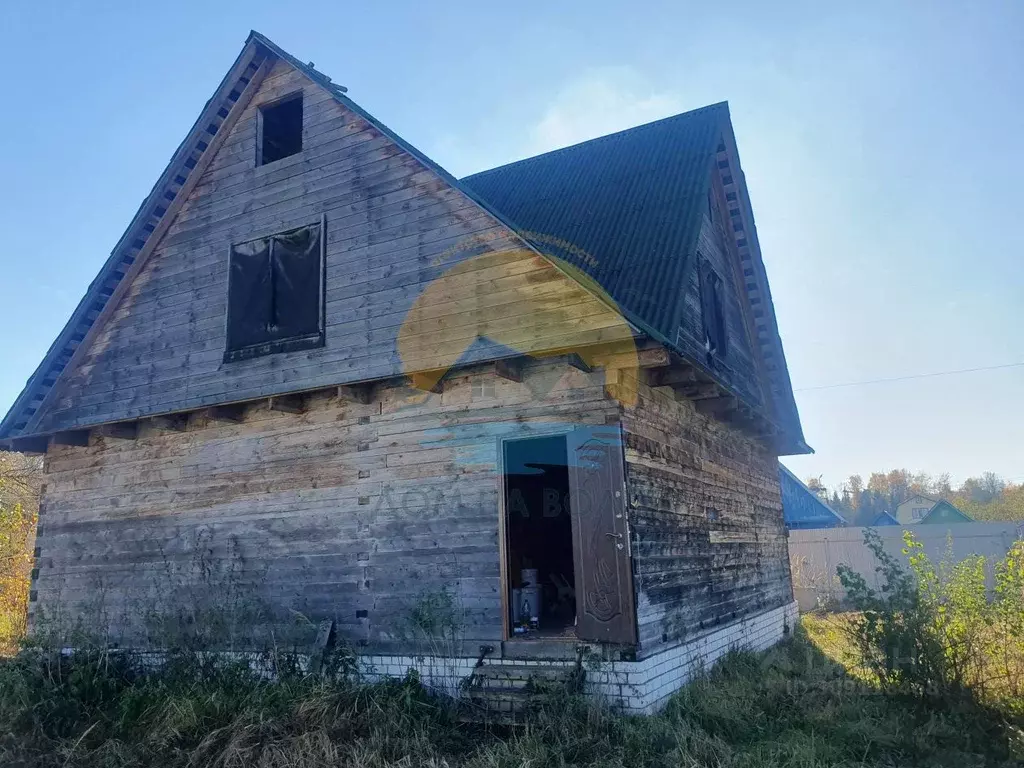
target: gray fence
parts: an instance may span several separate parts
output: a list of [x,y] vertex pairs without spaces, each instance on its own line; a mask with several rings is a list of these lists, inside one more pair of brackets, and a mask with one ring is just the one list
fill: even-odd
[[[795,595],[802,612],[841,601],[845,594],[835,574],[838,564],[845,564],[863,574],[871,585],[879,585],[876,572],[877,560],[864,543],[864,527],[794,530],[789,532],[789,548]],[[1013,523],[976,523],[921,525],[908,526],[935,562],[941,559],[951,544],[953,558],[958,560],[971,555],[985,555],[991,563],[1003,557],[1015,540],[1024,536],[1024,525]],[[886,551],[904,560],[903,552],[903,526],[883,526],[875,529],[881,537]]]

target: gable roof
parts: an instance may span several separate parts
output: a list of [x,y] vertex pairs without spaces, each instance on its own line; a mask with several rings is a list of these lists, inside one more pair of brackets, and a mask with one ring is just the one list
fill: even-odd
[[[473,176],[461,182],[345,96],[346,89],[253,30],[231,68],[134,217],[66,325],[0,425],[0,441],[31,434],[59,378],[113,307],[170,222],[204,167],[258,85],[260,74],[276,59],[284,60],[315,82],[522,239],[534,252],[579,266],[612,295],[625,319],[640,331],[672,347],[675,334],[671,324],[678,316],[682,295],[668,290],[689,267],[718,142],[722,140],[735,153],[727,104],[717,104]],[[795,452],[806,452],[777,331],[765,342],[759,327],[757,342],[777,348],[783,378],[774,375],[775,414],[785,433],[786,446]],[[590,248],[596,256],[593,265],[575,255]],[[750,204],[735,161],[745,213]],[[756,250],[756,233],[752,232],[750,250]],[[592,291],[601,301],[609,301],[601,291]],[[774,311],[767,313],[774,329]],[[763,272],[758,251],[755,262]]]
[[887,526],[900,525],[900,523],[892,514],[887,511],[882,511],[877,515],[869,525],[873,527],[878,526]]
[[786,467],[780,463],[779,468],[780,486],[782,499],[784,520],[787,527],[797,529],[822,528],[848,525],[846,519],[822,501],[819,496]]
[[948,522],[953,520],[963,522],[973,522],[973,519],[950,502],[944,499],[940,499],[932,507],[918,522],[919,524],[941,522],[940,517],[945,516]]
[[503,212],[533,246],[545,254],[560,258],[589,273],[623,307],[645,320],[665,338],[674,339],[682,307],[680,287],[689,273],[709,187],[712,159],[722,133],[722,121],[728,119],[728,107],[720,103],[536,156],[463,178],[462,183]]
[[773,414],[786,431],[792,452],[810,452],[804,440],[756,234],[749,197],[740,165],[727,102],[721,102],[465,177],[460,182],[500,211],[538,252],[569,262],[597,280],[623,310],[657,339],[677,349],[676,340],[684,308],[686,280],[694,266],[703,213],[707,207],[712,175],[720,169],[727,190],[736,191],[738,216],[730,217],[745,276],[742,289],[754,310],[755,337],[751,339],[764,363]]

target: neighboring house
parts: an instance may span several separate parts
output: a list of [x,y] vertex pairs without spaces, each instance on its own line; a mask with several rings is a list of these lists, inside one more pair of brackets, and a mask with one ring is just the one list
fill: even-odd
[[916,494],[898,505],[893,516],[903,525],[919,523],[929,511],[934,507],[938,500],[920,494]]
[[973,520],[945,499],[936,499],[918,494],[908,499],[897,506],[895,516],[900,524],[905,525],[924,523],[931,523],[972,522]]
[[887,511],[882,511],[875,516],[869,525],[873,527],[882,526],[887,526],[900,525],[899,520]]
[[925,515],[919,522],[923,524],[954,523],[967,523],[975,521],[948,501],[943,499],[938,501]]
[[785,466],[780,463],[779,472],[785,526],[790,529],[809,529],[847,526],[847,521],[830,507],[813,491]]
[[[457,180],[348,98],[330,79],[254,32],[0,427],[2,445],[47,456],[30,614],[33,623],[58,615],[80,621],[124,645],[156,642],[147,616],[218,616],[236,645],[273,632],[276,643],[311,641],[308,622],[326,622],[380,672],[399,674],[421,663],[425,645],[408,631],[423,602],[446,593],[458,609],[458,644],[446,646],[461,671],[542,656],[555,665],[571,665],[582,642],[608,662],[589,684],[635,711],[653,710],[682,683],[697,656],[708,662],[736,643],[761,648],[779,639],[795,617],[776,457],[810,451],[803,439],[727,104],[721,103]],[[539,613],[537,629],[520,638],[523,609]],[[533,606],[523,596],[536,581],[542,594]],[[244,623],[235,603],[260,608]]]

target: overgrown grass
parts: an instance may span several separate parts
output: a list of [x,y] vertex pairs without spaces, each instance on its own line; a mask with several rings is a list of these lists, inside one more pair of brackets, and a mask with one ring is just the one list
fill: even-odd
[[962,699],[950,704],[886,694],[843,668],[845,635],[820,619],[806,619],[807,630],[765,654],[735,653],[679,693],[662,714],[645,718],[621,716],[565,693],[513,729],[460,724],[451,702],[430,696],[413,680],[366,687],[287,672],[273,682],[250,671],[249,666],[205,663],[198,657],[183,657],[148,675],[130,656],[83,652],[74,657],[26,654],[0,664],[0,766],[159,766],[165,768],[180,766],[413,766],[495,768],[518,766],[808,766],[969,766],[1021,764],[1020,725],[1012,716]]

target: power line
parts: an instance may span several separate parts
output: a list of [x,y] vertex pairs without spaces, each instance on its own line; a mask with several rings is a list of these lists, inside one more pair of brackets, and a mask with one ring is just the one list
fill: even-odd
[[936,377],[968,373],[1024,367],[1024,361],[998,365],[959,369],[902,376],[861,381],[806,387],[795,389],[794,392],[801,392],[822,390],[860,386]]

